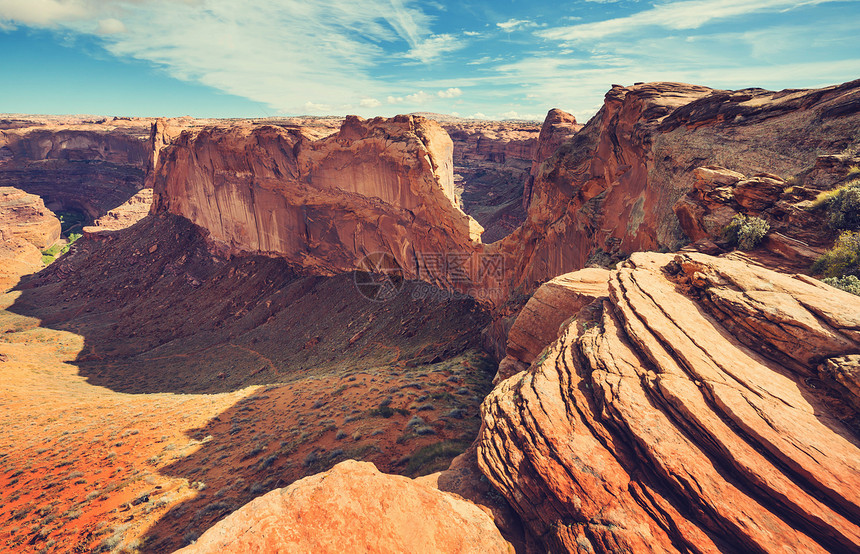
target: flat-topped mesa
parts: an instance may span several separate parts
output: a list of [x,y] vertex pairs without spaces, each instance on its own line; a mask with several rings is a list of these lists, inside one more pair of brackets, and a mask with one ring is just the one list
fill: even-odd
[[[860,120],[860,80],[822,89],[773,92],[760,89],[726,91],[679,83],[645,83],[628,87],[612,86],[600,111],[580,131],[562,140],[554,152],[539,154],[530,190],[527,186],[528,218],[522,227],[489,249],[504,254],[511,273],[508,283],[527,292],[554,276],[585,267],[596,259],[617,260],[635,251],[679,249],[690,240],[672,207],[695,187],[694,169],[713,164],[744,175],[771,174],[787,180],[794,178],[806,184],[824,170],[809,174],[817,166],[816,151],[837,154],[853,143]],[[546,117],[550,127],[562,121],[562,113],[553,111]]]
[[450,289],[467,289],[471,284],[460,282],[437,258],[451,253],[475,260],[481,250],[481,227],[454,204],[452,140],[437,123],[418,116],[366,119],[349,115],[338,133],[315,141],[300,130],[269,126],[214,127],[185,131],[163,150],[151,180],[154,191],[153,211],[180,214],[207,231],[210,241],[220,250],[230,253],[259,253],[288,259],[314,273],[329,274],[356,269],[367,254],[382,252],[391,255],[408,278],[419,278]]

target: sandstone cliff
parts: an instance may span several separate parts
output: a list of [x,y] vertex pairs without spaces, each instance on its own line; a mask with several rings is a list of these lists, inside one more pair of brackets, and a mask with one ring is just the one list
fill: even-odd
[[35,118],[16,122],[0,120],[0,185],[16,186],[29,193],[41,196],[49,208],[56,211],[76,211],[95,219],[124,202],[142,187],[146,165],[150,150],[147,139],[149,120],[130,119],[89,121],[78,118]]
[[41,251],[60,239],[61,226],[59,221],[39,197],[11,187],[0,187],[0,293],[15,284],[22,275],[35,272],[43,267]]
[[860,420],[848,404],[857,400],[857,357],[860,352],[860,298],[802,276],[789,276],[735,261],[698,254],[680,255],[638,253],[611,275],[608,295],[584,308],[530,369],[503,382],[485,399],[478,457],[483,471],[522,517],[527,527],[552,551],[639,552],[847,552],[860,550]]
[[337,134],[318,140],[309,139],[300,129],[239,126],[185,132],[165,150],[153,177],[154,211],[182,215],[207,231],[212,242],[227,253],[251,252],[279,256],[298,263],[308,271],[322,274],[353,270],[367,254],[381,252],[391,256],[407,277],[418,278],[450,288],[468,288],[471,284],[457,282],[458,276],[445,267],[444,255],[452,253],[470,258],[480,253],[480,226],[455,205],[451,139],[435,122],[412,116],[399,116],[390,120],[348,117]]
[[607,94],[603,109],[540,166],[534,178],[527,222],[494,248],[508,256],[512,285],[529,292],[537,284],[562,273],[584,267],[594,258],[618,259],[634,251],[677,249],[688,241],[672,207],[695,186],[695,168],[715,164],[743,175],[771,174],[785,180],[797,176],[813,179],[817,152],[837,154],[857,140],[856,130],[860,125],[860,81],[822,89],[773,92],[756,89],[725,91],[674,83],[651,83],[625,87],[615,86]]

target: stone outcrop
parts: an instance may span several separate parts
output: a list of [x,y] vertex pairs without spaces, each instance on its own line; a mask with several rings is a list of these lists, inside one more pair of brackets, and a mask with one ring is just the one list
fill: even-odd
[[[531,191],[528,216],[523,226],[492,248],[505,254],[516,274],[511,277],[512,286],[529,291],[548,278],[587,266],[590,258],[606,256],[617,259],[636,251],[678,249],[689,241],[672,207],[695,187],[695,169],[713,164],[748,177],[763,173],[786,180],[796,177],[817,182],[823,170],[809,173],[818,163],[815,150],[837,154],[849,146],[860,123],[860,80],[822,89],[773,92],[759,89],[724,91],[677,83],[647,83],[629,87],[613,86],[598,114],[540,165]],[[772,201],[776,192],[772,182],[752,177],[751,187],[738,196],[754,207]]]
[[264,552],[418,552],[509,553],[513,549],[502,537],[489,516],[468,501],[401,476],[381,474],[372,463],[351,461],[341,462],[329,471],[299,480],[285,488],[272,491],[252,501],[211,528],[192,545],[179,551],[183,553]]
[[542,163],[551,158],[562,144],[571,139],[583,126],[577,123],[573,115],[556,108],[549,111],[541,127],[537,144],[532,159],[531,169],[525,184],[523,195],[523,208],[528,210],[531,200],[531,195],[535,179],[539,175]]
[[574,314],[597,298],[608,295],[609,271],[599,268],[589,268],[562,275],[540,286],[531,297],[519,313],[507,336],[506,357],[501,360],[494,384],[528,368],[541,353],[545,347],[555,341],[566,326],[564,323]]
[[449,255],[461,256],[461,264],[467,264],[481,252],[480,226],[455,205],[451,139],[435,122],[414,116],[367,120],[349,116],[338,133],[316,141],[305,136],[300,129],[238,126],[182,133],[163,153],[153,179],[154,211],[182,215],[208,232],[210,241],[224,252],[265,254],[286,258],[317,275],[353,270],[369,253],[387,253],[407,277],[418,278],[449,288],[469,289],[474,285],[444,258]]
[[482,470],[521,516],[526,526],[552,551],[643,552],[845,552],[860,550],[860,422],[848,403],[857,400],[856,358],[860,350],[860,299],[807,277],[781,274],[737,261],[694,253],[681,255],[636,253],[610,276],[608,295],[581,309],[539,364],[499,384],[482,405],[484,424],[477,453]]
[[[725,228],[737,214],[762,218],[770,224],[770,230],[762,244],[763,249],[798,265],[796,269],[805,270],[832,242],[835,235],[820,212],[811,209],[812,200],[821,190],[790,184],[776,175],[761,173],[748,178],[740,173],[716,166],[695,168],[693,188],[677,202],[673,208],[683,232],[694,244],[704,240],[714,243],[723,243]],[[846,167],[841,175],[833,175],[830,186],[836,185],[848,176]]]
[[51,211],[47,209],[39,197],[12,187],[0,187],[0,293],[15,284],[20,276],[37,271],[43,267],[41,255],[42,250],[52,245],[60,239],[61,227],[60,222]]

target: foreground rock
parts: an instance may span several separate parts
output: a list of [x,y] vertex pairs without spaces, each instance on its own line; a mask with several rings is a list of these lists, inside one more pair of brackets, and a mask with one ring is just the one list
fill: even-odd
[[20,276],[35,272],[42,268],[41,250],[51,246],[60,239],[61,224],[52,212],[46,208],[41,198],[12,187],[0,187],[0,291],[4,291],[15,284]]
[[847,401],[856,399],[856,362],[860,347],[860,298],[803,277],[791,277],[737,261],[694,254],[678,256],[640,253],[611,274],[609,296],[581,310],[540,364],[500,384],[483,404],[484,425],[477,454],[483,472],[507,498],[529,528],[552,551],[643,552],[847,552],[860,550],[860,449],[858,417]]
[[256,499],[220,522],[201,536],[196,543],[179,551],[185,553],[257,552],[446,552],[503,553],[513,551],[496,529],[491,518],[476,506],[460,498],[415,482],[405,477],[381,474],[372,463],[350,461],[340,463],[327,472],[302,479],[283,489],[276,490]]
[[557,277],[540,286],[528,301],[518,315],[507,336],[506,357],[501,361],[494,383],[498,382],[528,368],[546,346],[555,341],[566,326],[562,324],[574,314],[597,298],[608,295],[608,270],[597,268],[588,268]]

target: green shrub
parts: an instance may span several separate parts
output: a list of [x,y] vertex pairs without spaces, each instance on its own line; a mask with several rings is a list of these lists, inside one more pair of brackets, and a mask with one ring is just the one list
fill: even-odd
[[758,245],[769,230],[770,226],[768,222],[761,218],[753,216],[748,217],[742,214],[737,214],[725,229],[724,234],[725,239],[732,245],[743,250],[752,250]]
[[860,179],[855,179],[833,191],[827,191],[829,194],[824,202],[826,203],[827,217],[828,225],[834,229],[845,230],[856,230],[860,229]]
[[841,278],[849,275],[860,276],[860,232],[845,231],[838,238],[833,248],[829,250],[816,260],[811,269],[814,274],[822,275],[829,278]]
[[824,282],[834,287],[853,294],[860,296],[860,279],[853,275],[847,275],[842,277],[832,277],[823,279]]

